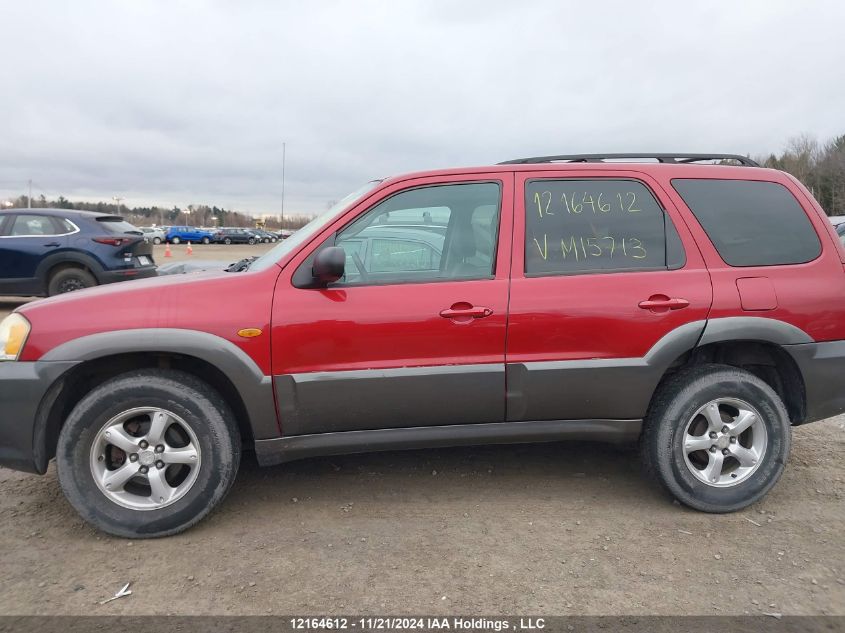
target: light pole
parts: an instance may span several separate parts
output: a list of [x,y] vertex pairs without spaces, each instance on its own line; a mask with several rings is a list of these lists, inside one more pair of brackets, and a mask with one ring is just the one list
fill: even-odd
[[282,161],[282,180],[281,203],[280,228],[284,228],[282,227],[284,220],[284,209],[285,187],[285,174],[286,152],[286,144],[287,143],[283,142],[282,147],[283,152]]
[[117,210],[116,215],[120,215],[120,209],[121,203],[124,198],[116,196],[115,197],[114,195],[112,199],[116,202]]

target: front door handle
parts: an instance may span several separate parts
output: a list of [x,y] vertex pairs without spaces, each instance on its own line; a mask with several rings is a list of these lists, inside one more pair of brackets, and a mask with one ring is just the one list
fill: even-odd
[[461,322],[468,322],[474,319],[487,317],[493,314],[493,310],[485,307],[478,307],[466,302],[457,302],[447,309],[443,310],[439,313],[441,317],[450,319]]
[[664,295],[653,295],[647,300],[642,301],[637,305],[642,309],[651,310],[655,312],[664,312],[670,310],[675,310],[688,307],[691,303],[687,300],[682,298],[670,298]]
[[61,244],[57,242],[52,242],[44,244],[45,247],[57,247],[61,246]]

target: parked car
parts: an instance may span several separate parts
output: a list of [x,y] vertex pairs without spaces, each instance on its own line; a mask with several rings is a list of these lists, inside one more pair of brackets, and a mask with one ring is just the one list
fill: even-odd
[[[262,466],[320,455],[472,444],[592,439],[638,443],[645,469],[670,495],[689,507],[708,512],[733,512],[760,500],[778,481],[789,455],[792,427],[845,412],[845,249],[810,192],[791,176],[737,156],[651,155],[652,164],[631,155],[541,156],[494,166],[421,172],[370,183],[264,254],[221,271],[164,277],[25,304],[0,324],[0,403],[0,465],[41,474],[55,455],[59,482],[69,501],[86,521],[109,533],[134,538],[172,534],[192,526],[221,502],[236,476],[243,446],[252,449]],[[733,159],[741,165],[700,164],[704,159]]]
[[843,246],[845,246],[845,224],[838,224],[836,230],[841,242],[842,242]]
[[209,244],[212,238],[212,232],[192,226],[186,226],[173,226],[169,228],[166,234],[166,241],[173,244],[178,244],[182,242]]
[[112,282],[155,276],[156,270],[151,244],[141,231],[120,217],[101,213],[60,209],[11,209],[0,211],[0,295],[33,296],[50,296]]
[[274,243],[278,241],[278,237],[274,233],[261,229],[251,229],[252,232],[259,237],[261,242],[266,243]]
[[253,233],[241,228],[221,228],[211,236],[214,243],[232,244],[245,243],[252,244],[256,243],[256,237]]
[[149,239],[154,245],[160,244],[166,240],[166,231],[160,227],[140,227],[140,229],[143,233],[145,237]]

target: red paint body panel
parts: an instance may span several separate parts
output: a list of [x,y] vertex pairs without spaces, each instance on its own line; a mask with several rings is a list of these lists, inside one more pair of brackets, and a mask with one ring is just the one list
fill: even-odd
[[[292,275],[312,249],[305,249],[291,260],[278,280],[272,318],[273,375],[308,372],[463,364],[504,363],[512,222],[513,176],[508,173],[476,173],[392,181],[358,204],[327,227],[311,244],[317,245],[384,198],[402,189],[427,184],[499,180],[503,186],[495,279],[388,285],[359,286],[324,290],[295,288],[291,282]],[[441,317],[440,312],[459,302],[492,309],[492,315],[467,322]]]
[[[37,301],[23,306],[20,310],[32,324],[32,331],[21,360],[36,360],[50,350],[70,340],[102,332],[149,328],[172,328],[201,331],[213,334],[232,342],[246,352],[267,375],[270,371],[269,324],[274,282],[280,270],[274,268],[258,273],[199,273],[161,277],[88,289]],[[248,339],[237,336],[237,330],[249,327],[262,329],[266,335]]]
[[[595,273],[525,277],[525,198],[519,192],[515,204],[515,231],[507,362],[624,358],[643,357],[655,343],[670,331],[688,322],[706,319],[712,299],[710,280],[698,249],[689,232],[657,182],[645,173],[628,169],[571,169],[570,165],[558,165],[556,171],[548,169],[517,174],[517,192],[524,191],[524,181],[546,177],[556,179],[602,177],[637,180],[649,188],[673,220],[686,250],[686,263],[683,269],[639,272]],[[638,304],[654,295],[685,299],[691,304],[683,309],[657,311],[642,309]]]
[[[777,308],[766,312],[766,317],[783,321],[801,329],[816,341],[845,340],[845,277],[842,273],[842,247],[830,222],[817,205],[810,202],[809,194],[794,179],[782,172],[767,169],[729,168],[733,171],[739,169],[740,173],[723,175],[720,169],[677,175],[668,170],[660,174],[665,189],[685,220],[700,249],[712,279],[714,296],[710,318],[738,316],[760,316],[758,312],[743,309],[736,283],[737,279],[747,277],[767,277],[771,280],[777,300]],[[818,258],[805,264],[741,267],[731,267],[723,261],[705,232],[682,199],[671,186],[671,179],[683,177],[712,178],[734,177],[749,180],[776,182],[786,187],[798,200],[814,227],[821,243],[821,253]]]

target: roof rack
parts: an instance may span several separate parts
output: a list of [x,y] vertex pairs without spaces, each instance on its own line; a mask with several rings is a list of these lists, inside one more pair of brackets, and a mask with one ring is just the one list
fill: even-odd
[[640,159],[644,158],[655,159],[658,163],[681,164],[690,164],[707,160],[734,160],[747,167],[759,167],[758,163],[747,157],[734,154],[684,154],[674,153],[670,154],[664,153],[617,153],[613,154],[578,154],[545,156],[515,159],[498,163],[503,165],[510,164],[525,164],[563,162],[578,162],[582,163],[601,162],[608,160]]

